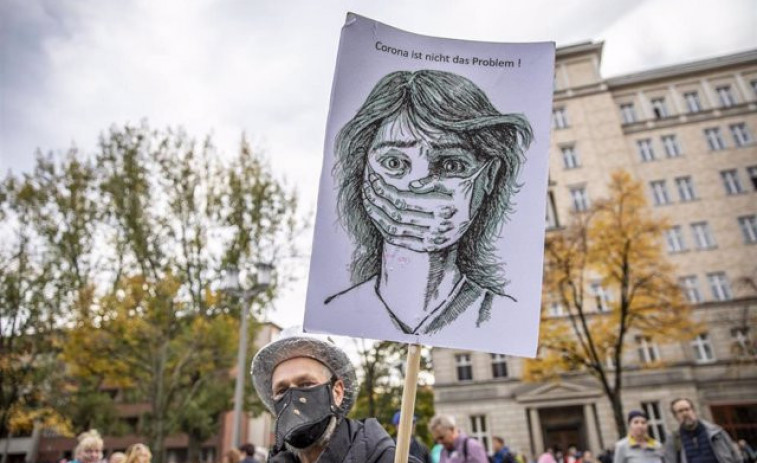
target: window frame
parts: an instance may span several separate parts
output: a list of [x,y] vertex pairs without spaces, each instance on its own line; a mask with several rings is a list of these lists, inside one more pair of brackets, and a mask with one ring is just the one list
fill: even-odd
[[729,196],[739,195],[745,193],[745,190],[740,180],[740,177],[737,169],[728,169],[724,170],[721,170],[720,173],[721,178],[726,195]]
[[664,236],[665,238],[667,251],[670,253],[678,253],[686,251],[687,249],[683,233],[683,227],[679,225],[674,225],[664,231]]
[[701,104],[701,100],[699,98],[698,91],[693,90],[688,92],[684,92],[683,97],[686,104],[687,108],[689,114],[693,114],[701,112],[703,108]]
[[637,150],[642,162],[652,162],[656,160],[656,156],[654,150],[653,143],[651,138],[645,138],[636,140]]
[[711,293],[714,301],[728,301],[733,299],[733,293],[727,276],[725,272],[719,271],[721,272],[712,272],[707,274],[708,282],[710,286]]
[[704,302],[704,298],[699,286],[699,283],[697,275],[686,275],[679,278],[679,284],[688,302],[694,304],[698,304]]
[[732,91],[732,86],[729,84],[725,84],[715,88],[715,91],[718,97],[719,103],[721,108],[728,108],[732,107],[736,105],[736,100]]
[[676,158],[682,156],[683,153],[676,134],[661,135],[661,141],[663,145],[667,158]]
[[509,370],[508,366],[507,357],[505,354],[499,354],[491,353],[492,379],[505,379],[509,378]]
[[[464,382],[473,381],[473,368],[472,357],[471,353],[456,353],[455,356],[455,362],[457,378],[457,382]],[[467,373],[468,377],[464,377],[467,375],[463,373]]]
[[717,245],[709,225],[708,221],[699,221],[697,222],[692,222],[690,226],[696,247],[696,249],[703,250],[712,249],[716,247]]
[[694,186],[693,177],[689,175],[675,177],[674,180],[679,196],[679,200],[682,202],[689,202],[694,201],[698,199],[696,189]]
[[726,145],[724,140],[722,136],[722,132],[719,127],[710,127],[704,129],[704,132],[708,147],[709,147],[710,151],[721,151],[726,149]]
[[739,216],[737,219],[744,241],[744,244],[757,244],[757,214],[752,214],[750,215]]
[[560,146],[563,162],[563,166],[565,170],[570,170],[575,169],[581,167],[580,157],[576,149],[574,144]]
[[652,192],[652,196],[653,202],[655,206],[662,206],[671,204],[670,196],[668,191],[667,184],[665,179],[659,179],[650,181],[650,188]]

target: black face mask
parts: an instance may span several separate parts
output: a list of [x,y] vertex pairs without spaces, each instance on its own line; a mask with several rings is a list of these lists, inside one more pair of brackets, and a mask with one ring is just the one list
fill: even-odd
[[307,448],[316,442],[325,432],[329,424],[331,417],[337,415],[338,408],[333,404],[331,381],[318,386],[305,388],[291,388],[285,392],[283,396],[273,404],[277,415],[276,426],[276,438],[275,447],[279,450],[283,449],[285,443],[299,449]]

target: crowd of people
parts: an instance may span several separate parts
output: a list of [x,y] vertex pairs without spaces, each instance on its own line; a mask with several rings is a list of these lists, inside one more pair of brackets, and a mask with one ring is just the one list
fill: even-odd
[[[357,379],[355,369],[345,352],[334,344],[318,337],[297,333],[289,333],[263,347],[255,356],[252,367],[253,384],[263,403],[276,418],[274,444],[269,450],[267,463],[394,463],[396,443],[376,419],[354,420],[347,417],[357,397]],[[680,425],[666,437],[664,444],[651,437],[648,431],[648,417],[641,411],[635,410],[628,413],[628,434],[616,443],[615,448],[603,451],[596,459],[589,450],[580,451],[572,445],[563,453],[560,448],[550,447],[535,460],[507,447],[504,439],[496,435],[492,440],[492,454],[488,455],[483,444],[463,431],[450,416],[438,415],[429,420],[429,428],[435,445],[430,449],[417,439],[414,432],[415,418],[411,435],[409,463],[738,463],[757,463],[757,455],[746,442],[740,441],[737,446],[720,426],[700,418],[692,401],[686,398],[677,398],[671,404],[671,412]],[[79,436],[72,463],[103,463],[103,441],[97,431],[89,431]],[[107,463],[151,463],[152,454],[145,444],[133,444],[125,453],[115,452],[108,457]],[[247,444],[241,448],[230,450],[224,454],[222,463],[262,463],[255,459],[255,445]],[[394,417],[393,424],[397,426],[400,420],[399,411]]]
[[107,458],[104,458],[104,442],[101,436],[97,430],[92,429],[81,434],[77,437],[77,444],[73,452],[73,459],[69,461],[65,458],[58,460],[58,463],[151,463],[152,459],[152,453],[147,445],[140,443],[136,443],[128,447],[125,452],[117,451],[112,452]]

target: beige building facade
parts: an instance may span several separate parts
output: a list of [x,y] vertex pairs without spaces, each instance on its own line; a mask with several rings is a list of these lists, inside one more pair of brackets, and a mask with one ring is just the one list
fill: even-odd
[[[644,185],[653,214],[667,217],[671,224],[661,244],[676,267],[679,281],[694,309],[692,314],[705,325],[707,331],[685,343],[657,344],[633,336],[625,351],[628,371],[624,377],[623,410],[642,409],[649,415],[652,435],[659,437],[676,425],[667,408],[674,397],[689,397],[696,403],[701,415],[724,426],[733,435],[757,444],[757,286],[757,89],[757,50],[605,79],[600,74],[602,43],[585,43],[557,49],[547,220],[548,233],[558,233],[572,211],[587,208],[593,199],[604,195],[610,172],[623,168]],[[436,412],[452,415],[466,433],[482,440],[490,451],[492,436],[503,436],[510,447],[537,457],[549,444],[566,449],[570,444],[596,452],[611,447],[618,438],[611,409],[598,383],[586,374],[570,374],[558,382],[532,383],[522,382],[523,361],[518,358],[461,350],[433,349]],[[594,287],[597,300],[613,295]],[[551,315],[564,316],[558,306]]]

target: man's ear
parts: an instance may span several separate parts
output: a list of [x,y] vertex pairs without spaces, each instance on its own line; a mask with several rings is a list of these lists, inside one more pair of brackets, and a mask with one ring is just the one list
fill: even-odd
[[498,172],[501,166],[501,160],[495,158],[488,162],[489,165],[485,168],[485,172],[483,172],[484,188],[487,195],[491,194],[494,188]]
[[338,379],[334,384],[332,388],[334,403],[337,407],[340,407],[344,399],[345,387],[343,380]]

